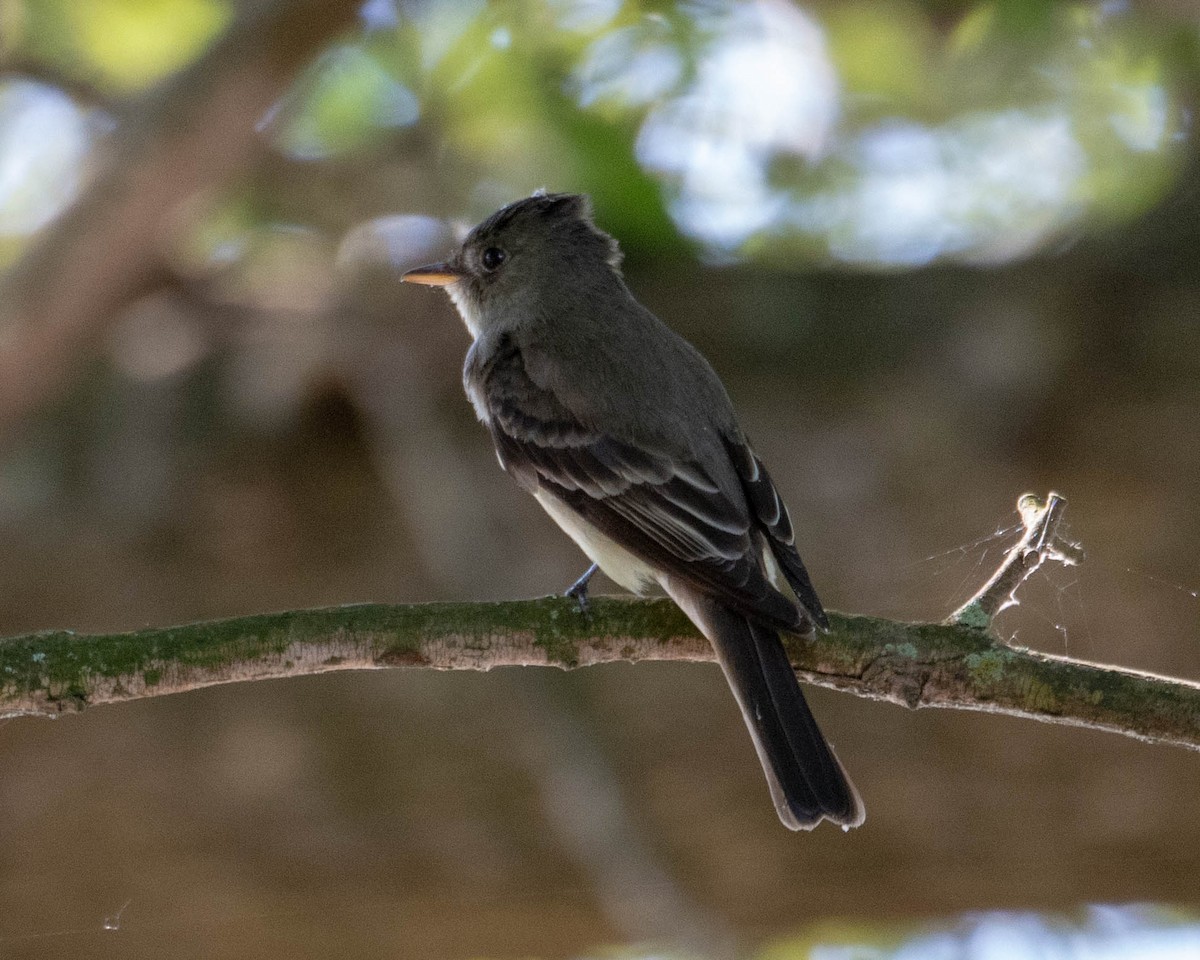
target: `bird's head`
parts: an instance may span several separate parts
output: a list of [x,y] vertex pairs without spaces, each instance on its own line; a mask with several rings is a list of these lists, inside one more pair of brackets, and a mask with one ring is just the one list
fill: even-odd
[[445,261],[406,271],[403,280],[447,289],[473,336],[477,337],[491,327],[541,315],[562,303],[568,291],[586,288],[593,279],[618,276],[621,255],[616,241],[593,224],[590,201],[584,195],[539,193],[503,207],[469,232],[459,249]]

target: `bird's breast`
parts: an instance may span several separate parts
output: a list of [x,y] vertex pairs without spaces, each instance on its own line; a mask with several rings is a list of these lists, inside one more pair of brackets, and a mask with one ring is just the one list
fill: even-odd
[[544,490],[538,490],[533,494],[543,508],[593,562],[611,579],[625,589],[640,595],[646,593],[658,580],[653,569],[581,517],[573,510],[552,494]]

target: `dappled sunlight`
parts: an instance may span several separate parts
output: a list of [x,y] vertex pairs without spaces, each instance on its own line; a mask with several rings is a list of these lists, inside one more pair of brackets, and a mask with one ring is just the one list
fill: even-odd
[[824,150],[838,111],[836,72],[827,54],[820,27],[799,9],[774,0],[743,5],[735,4],[699,25],[710,38],[698,62],[697,76],[682,95],[650,109],[637,142],[637,156],[648,169],[666,178],[677,198],[671,209],[685,231],[721,250],[735,248],[776,221],[785,197],[768,182],[769,165],[780,155],[816,160]]
[[[936,124],[903,118],[905,89],[893,75],[859,72],[854,97],[839,98],[836,79],[840,63],[832,61],[820,29],[795,8],[772,4],[735,7],[705,41],[696,77],[680,95],[650,109],[640,133],[637,156],[648,169],[664,177],[672,211],[682,230],[723,254],[755,252],[782,261],[823,249],[832,259],[864,266],[913,267],[948,257],[970,262],[1003,262],[1025,256],[1061,238],[1087,215],[1105,215],[1115,192],[1142,191],[1163,183],[1173,163],[1166,154],[1182,120],[1151,57],[1134,60],[1106,30],[1109,22],[1064,17],[1059,45],[1052,44],[1040,63],[999,35],[996,50],[961,39],[943,69],[931,72],[919,96],[950,99],[971,58],[1001,56],[1005,45],[1043,80],[1008,91],[963,89],[958,111]],[[838,22],[843,38],[833,50],[844,57],[858,53],[845,34],[868,48],[873,38],[847,30],[852,11]],[[877,80],[893,101],[889,117],[861,86]],[[1157,154],[1136,163],[1129,154]]]
[[610,102],[619,109],[650,105],[676,88],[684,73],[684,58],[672,41],[670,24],[662,16],[647,16],[636,25],[620,27],[604,34],[591,43],[571,77],[571,86],[575,88],[580,107],[595,108]]
[[[453,161],[497,188],[478,197],[473,214],[539,186],[600,191],[610,166],[589,159],[590,144],[606,139],[627,183],[641,177],[682,234],[722,261],[759,260],[781,265],[834,261],[862,268],[910,268],[944,260],[996,264],[1026,257],[1089,229],[1143,211],[1169,188],[1187,130],[1186,113],[1174,93],[1167,36],[1146,31],[1123,6],[1061,6],[1046,12],[1038,43],[1030,43],[992,4],[973,7],[945,34],[919,5],[797,5],[778,0],[708,3],[661,10],[603,0],[542,2],[510,6],[435,1],[403,9],[390,0],[373,0],[360,9],[362,33],[327,50],[261,120],[260,131],[286,156],[306,162],[365,160],[375,153],[418,150],[423,131],[438,128],[454,149]],[[182,11],[177,25],[150,33],[182,58],[215,29],[224,8],[207,0],[170,0],[165,9]],[[44,172],[23,187],[25,221],[44,225],[69,195]],[[48,166],[32,159],[48,139],[8,136],[0,163],[25,170]],[[662,220],[631,205],[621,216],[644,242]],[[145,84],[160,70],[149,53],[122,61]],[[64,146],[56,183],[82,161]],[[116,6],[112,37],[128,27],[124,5]],[[100,7],[89,3],[78,16],[100,17]],[[555,121],[575,111],[569,126]]]
[[1072,135],[1068,116],[1010,111],[1000,114],[971,116],[938,129],[903,123],[879,124],[845,146],[839,158],[853,172],[841,187],[797,200],[781,219],[808,233],[825,238],[832,256],[845,262],[917,267],[949,255],[972,261],[1003,262],[1029,253],[1072,223],[1086,208],[1080,184],[1088,159]]
[[[810,11],[778,0],[700,5],[663,14],[598,2],[533,5],[509,12],[479,4],[425,3],[408,16],[382,0],[362,8],[365,39],[336,46],[320,58],[261,123],[281,150],[302,161],[328,160],[379,147],[418,126],[429,109],[508,197],[543,184],[544,178],[525,165],[556,152],[564,183],[587,187],[591,175],[532,101],[530,56],[572,62],[561,89],[581,108],[624,130],[635,120],[631,153],[662,190],[663,201],[681,231],[723,259],[763,257],[780,263],[826,258],[863,267],[913,267],[944,259],[994,263],[1024,257],[1085,227],[1089,219],[1133,213],[1168,185],[1183,118],[1156,50],[1117,13],[1068,8],[1051,16],[1049,40],[1025,51],[984,8],[966,18],[939,50],[917,7],[883,14],[860,7]],[[1021,69],[1038,79],[1005,89],[995,86]],[[14,144],[7,163],[31,166]],[[969,78],[973,71],[996,82],[982,86]],[[41,208],[57,210],[63,190]]]
[[381,270],[389,273],[394,279],[405,270],[441,259],[455,242],[454,231],[443,221],[423,215],[392,215],[371,220],[357,226],[345,236],[338,250],[337,265],[340,271],[352,275]]
[[233,12],[231,4],[217,0],[162,0],[152,3],[131,0],[56,0],[72,29],[74,51],[85,59],[106,84],[120,90],[138,90],[187,64],[212,40],[227,23]]
[[1028,912],[992,912],[966,915],[952,927],[903,937],[899,945],[891,945],[894,933],[876,943],[864,942],[821,943],[819,934],[790,947],[786,940],[763,952],[761,960],[975,960],[1188,960],[1200,954],[1200,923],[1147,905],[1098,905],[1089,908],[1080,920]]
[[22,80],[0,81],[0,235],[25,235],[34,233],[52,220],[75,199],[84,184],[87,159],[97,131],[87,112],[61,91],[47,84]]
[[276,141],[282,150],[298,159],[312,161],[331,158],[347,150],[361,148],[391,128],[410,127],[418,121],[420,114],[419,102],[413,92],[389,74],[379,62],[357,45],[344,45],[329,51],[317,61],[289,95],[288,102],[279,104],[262,122],[264,128],[277,128]]

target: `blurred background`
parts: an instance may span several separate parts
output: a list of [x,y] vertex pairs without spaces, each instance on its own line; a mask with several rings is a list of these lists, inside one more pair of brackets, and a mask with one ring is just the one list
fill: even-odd
[[[1192,117],[1200,87],[1200,6],[1181,0],[1094,3],[535,0],[519,3],[304,0],[0,0],[0,635],[57,627],[107,631],[306,605],[535,596],[566,588],[586,561],[500,470],[459,386],[467,336],[444,296],[398,284],[403,268],[445,255],[460,229],[538,187],[591,193],[600,224],[623,242],[630,287],[713,360],[787,500],[825,605],[850,612],[939,620],[981,584],[1011,542],[1019,493],[1061,491],[1086,562],[1042,571],[998,624],[1003,635],[1039,649],[1197,679],[1200,570],[1200,157]],[[479,675],[394,671],[256,683],[0,726],[0,957],[524,957],[1003,958],[1200,957],[1200,761],[1185,751],[986,714],[903,710],[817,689],[810,699],[869,806],[863,829],[792,835],[780,828],[733,700],[713,666],[647,664]]]

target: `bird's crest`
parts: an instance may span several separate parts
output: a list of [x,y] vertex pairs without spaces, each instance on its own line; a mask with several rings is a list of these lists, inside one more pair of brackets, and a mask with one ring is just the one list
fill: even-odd
[[619,269],[623,256],[615,239],[594,224],[591,199],[584,194],[550,193],[540,190],[530,196],[506,205],[481,224],[476,231],[480,236],[500,231],[517,221],[540,220],[547,231],[569,230],[577,236],[588,238],[597,244],[604,259],[615,269]]

